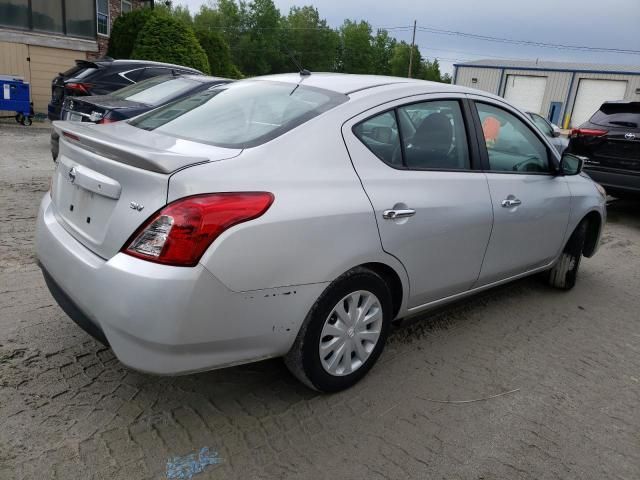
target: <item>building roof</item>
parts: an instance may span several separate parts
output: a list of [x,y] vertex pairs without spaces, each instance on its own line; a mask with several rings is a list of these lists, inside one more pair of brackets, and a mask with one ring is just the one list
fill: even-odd
[[518,60],[508,60],[483,59],[455,64],[456,67],[477,67],[527,69],[538,70],[574,71],[606,73],[640,74],[640,65],[619,65],[605,64],[583,63],[546,61]]

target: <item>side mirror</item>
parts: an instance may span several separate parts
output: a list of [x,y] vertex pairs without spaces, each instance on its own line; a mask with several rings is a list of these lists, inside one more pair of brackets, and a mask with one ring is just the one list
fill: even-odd
[[554,137],[558,137],[561,135],[561,131],[559,127],[557,125],[553,124],[552,125],[552,136]]
[[568,153],[564,153],[561,158],[559,170],[560,174],[569,176],[578,174],[582,171],[586,157],[579,156],[572,154]]

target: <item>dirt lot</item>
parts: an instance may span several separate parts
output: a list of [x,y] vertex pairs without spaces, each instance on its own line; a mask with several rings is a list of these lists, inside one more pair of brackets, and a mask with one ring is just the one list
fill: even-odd
[[35,261],[33,241],[36,210],[52,169],[46,130],[0,126],[0,415],[0,479],[138,479],[191,478],[178,468],[193,453],[194,479],[306,478],[429,479],[640,479],[640,205],[619,202],[610,204],[610,219],[599,255],[584,262],[577,287],[568,294],[550,290],[533,278],[521,281],[396,328],[381,360],[366,379],[351,390],[333,396],[317,395],[295,382],[279,360],[178,378],[161,378],[130,371],[68,319],[49,295]]

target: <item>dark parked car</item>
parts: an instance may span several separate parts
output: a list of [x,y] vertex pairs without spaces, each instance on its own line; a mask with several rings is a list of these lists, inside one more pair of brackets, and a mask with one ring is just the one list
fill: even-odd
[[[61,119],[65,120],[98,123],[110,123],[130,118],[171,102],[216,85],[232,82],[228,79],[201,75],[164,75],[145,80],[133,85],[127,86],[108,95],[98,95],[82,97],[69,97],[64,100],[61,112]],[[52,130],[51,139],[51,148],[54,161],[57,157],[59,148],[59,135]]]
[[585,171],[597,182],[604,186],[611,195],[618,197],[640,197],[640,102],[626,101],[604,103],[587,122],[572,130],[568,150],[569,152],[587,157],[585,164]]
[[199,71],[188,67],[149,61],[137,60],[114,60],[109,57],[93,61],[76,60],[76,65],[63,73],[61,73],[52,80],[52,97],[48,107],[48,116],[50,120],[59,120],[61,107],[66,96],[75,96],[102,95],[111,93],[119,89],[146,79],[161,75],[174,74],[203,74]]

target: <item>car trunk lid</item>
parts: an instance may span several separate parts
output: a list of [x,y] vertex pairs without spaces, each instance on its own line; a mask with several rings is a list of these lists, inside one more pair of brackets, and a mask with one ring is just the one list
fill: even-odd
[[169,177],[173,172],[197,164],[230,158],[239,154],[240,150],[227,149],[198,144],[138,129],[123,122],[107,125],[84,124],[73,122],[54,122],[54,127],[60,138],[60,154],[52,182],[52,196],[55,215],[66,230],[77,240],[100,257],[109,259],[119,251],[127,240],[148,217],[166,204]]

